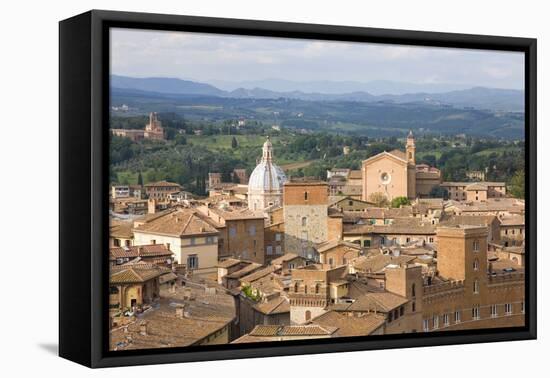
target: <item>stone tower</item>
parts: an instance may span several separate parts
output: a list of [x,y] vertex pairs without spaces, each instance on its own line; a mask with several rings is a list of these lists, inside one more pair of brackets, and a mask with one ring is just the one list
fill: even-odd
[[285,253],[294,253],[310,259],[317,259],[313,245],[328,241],[328,187],[327,183],[318,181],[312,182],[288,182],[284,185],[283,202],[283,208],[285,227]]
[[408,163],[414,165],[416,164],[415,157],[415,151],[416,151],[414,135],[413,134],[411,129],[407,137],[406,146],[406,154]]

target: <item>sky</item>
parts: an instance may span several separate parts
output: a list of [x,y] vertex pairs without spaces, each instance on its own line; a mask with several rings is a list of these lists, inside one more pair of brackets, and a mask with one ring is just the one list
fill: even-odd
[[524,89],[524,54],[517,52],[497,52],[493,51],[342,42],[242,36],[233,36],[197,33],[119,29],[111,29],[111,74],[138,77],[171,77],[208,83],[254,81],[269,79],[282,79],[302,82],[323,80],[365,82],[381,80],[397,81],[420,84],[456,84],[464,86],[481,86],[497,88]]

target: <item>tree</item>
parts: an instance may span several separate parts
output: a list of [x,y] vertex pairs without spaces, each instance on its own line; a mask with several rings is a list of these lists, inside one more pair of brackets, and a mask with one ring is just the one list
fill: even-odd
[[234,137],[233,137],[231,142],[231,146],[233,149],[238,147],[238,143],[236,138]]
[[183,135],[182,134],[178,134],[175,138],[175,144],[178,145],[186,145],[187,141],[186,137]]
[[395,197],[391,202],[391,207],[395,208],[399,208],[402,206],[406,205],[410,205],[410,201],[407,197],[401,196],[399,197]]
[[139,186],[143,186],[143,178],[141,172],[138,173],[137,183]]
[[519,198],[524,198],[525,196],[525,173],[523,169],[521,169],[517,171],[511,179],[509,187],[510,187],[510,192],[514,197]]
[[376,206],[381,207],[387,207],[389,204],[389,202],[385,194],[384,194],[380,192],[374,192],[368,197],[369,202],[374,203]]

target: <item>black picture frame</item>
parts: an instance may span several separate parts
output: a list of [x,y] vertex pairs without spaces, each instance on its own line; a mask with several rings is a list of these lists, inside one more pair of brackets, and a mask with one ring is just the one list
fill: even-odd
[[[259,357],[396,348],[536,339],[536,139],[536,39],[367,28],[167,15],[94,10],[59,22],[59,90],[59,171],[59,213],[59,356],[90,367],[103,367]],[[109,81],[109,46],[108,29],[114,27],[262,36],[464,48],[524,52],[525,56],[526,219],[526,322],[525,327],[409,334],[260,343],[112,352],[107,349],[108,329],[107,309],[108,261],[104,252],[108,245],[108,137]]]

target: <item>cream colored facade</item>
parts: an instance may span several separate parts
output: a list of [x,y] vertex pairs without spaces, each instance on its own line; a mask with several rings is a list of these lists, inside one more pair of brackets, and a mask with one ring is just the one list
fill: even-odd
[[194,269],[204,269],[216,267],[218,262],[218,235],[180,237],[141,232],[137,230],[134,230],[135,245],[160,244],[164,244],[175,254],[174,258],[178,263],[187,265],[189,269],[193,269],[194,264],[190,266],[190,261],[197,257],[198,263]]
[[362,162],[362,201],[369,201],[374,193],[381,193],[390,201],[397,197],[405,197],[412,199],[419,197],[426,197],[433,187],[439,183],[440,179],[440,172],[435,169],[426,168],[425,166],[417,170],[415,155],[416,151],[414,137],[411,132],[407,138],[405,152],[397,150],[389,152],[385,151]]

